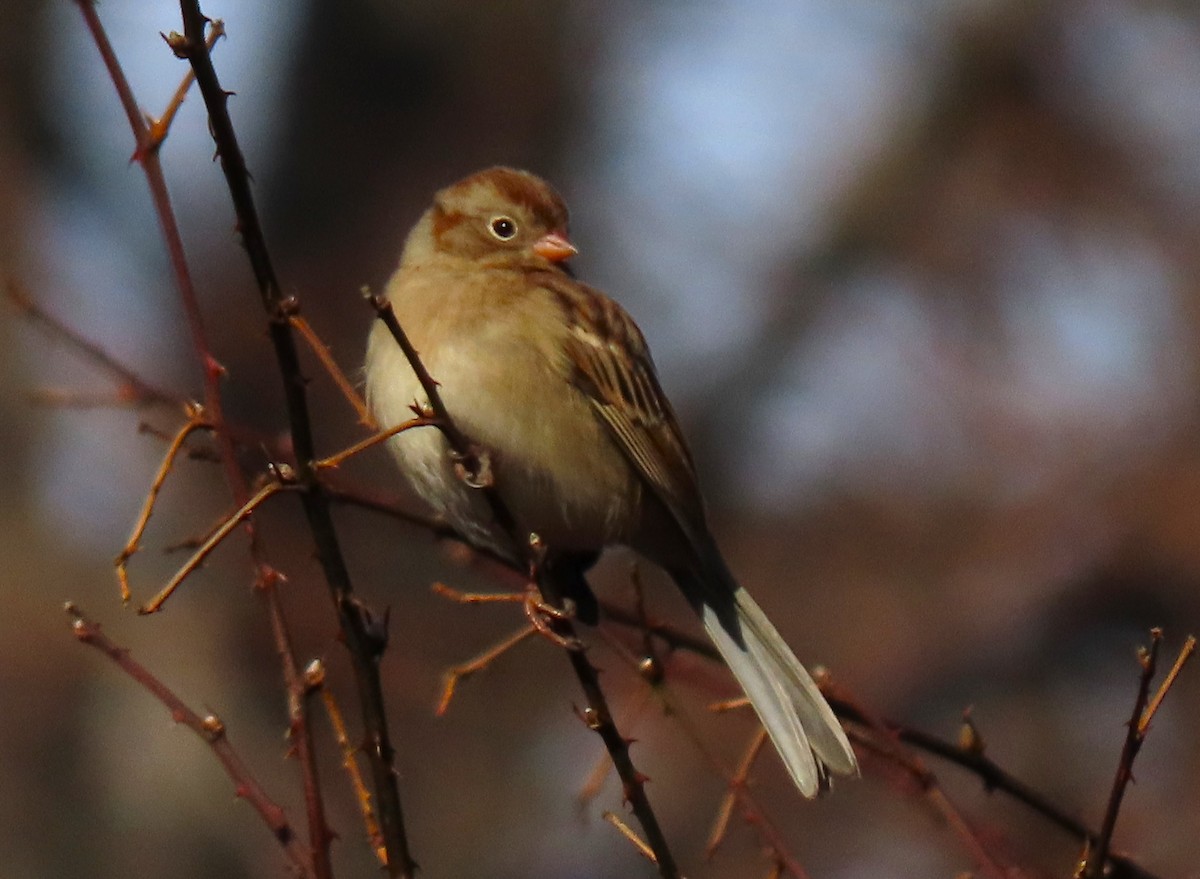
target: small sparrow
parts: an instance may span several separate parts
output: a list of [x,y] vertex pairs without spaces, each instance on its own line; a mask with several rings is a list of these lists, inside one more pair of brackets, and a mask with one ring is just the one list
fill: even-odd
[[[585,621],[595,617],[595,601],[581,575],[605,546],[628,545],[669,573],[701,618],[708,633],[751,702],[799,790],[809,798],[827,785],[829,774],[856,775],[858,764],[842,728],[812,679],[757,604],[733,578],[709,530],[692,459],[638,326],[614,300],[573,278],[565,262],[577,252],[567,236],[568,210],[548,183],[528,173],[498,166],[475,174],[441,190],[410,233],[385,295],[435,381],[451,419],[485,459],[492,483],[523,536],[536,534],[545,550],[544,565],[575,575],[570,593]],[[388,445],[415,491],[468,540],[517,562],[524,562],[479,489],[468,485],[440,430],[402,431]],[[427,401],[413,370],[386,327],[377,321],[370,336],[365,369],[368,403],[383,428],[400,424]]]

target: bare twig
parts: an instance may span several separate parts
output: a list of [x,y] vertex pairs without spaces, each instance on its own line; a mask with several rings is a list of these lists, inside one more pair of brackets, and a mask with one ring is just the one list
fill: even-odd
[[1148,730],[1151,722],[1166,695],[1174,684],[1183,667],[1191,657],[1196,647],[1196,637],[1189,635],[1179,653],[1174,664],[1152,698],[1138,721],[1138,734],[1144,737]]
[[351,742],[342,713],[332,690],[325,686],[325,668],[321,660],[314,660],[305,671],[305,680],[310,688],[320,690],[324,705],[338,745],[342,755],[343,767],[347,774],[362,816],[369,843],[381,865],[387,865],[387,853],[372,802],[371,795],[363,779],[358,762],[359,749]]
[[250,177],[227,108],[228,93],[221,85],[205,43],[206,21],[197,0],[181,0],[184,33],[167,36],[172,49],[190,63],[207,109],[212,132],[244,244],[269,321],[269,334],[282,378],[302,504],[339,620],[345,643],[350,654],[358,688],[382,830],[388,854],[387,870],[393,875],[412,877],[416,866],[408,847],[377,661],[384,644],[372,630],[364,610],[357,600],[332,520],[328,498],[318,478],[314,440],[306,388],[290,319],[299,313],[298,301],[283,294],[271,260],[251,190]]
[[99,650],[168,709],[173,720],[188,727],[207,743],[233,783],[236,795],[249,803],[264,821],[281,846],[287,859],[302,876],[316,879],[313,861],[297,837],[282,807],[273,801],[249,771],[229,741],[223,723],[212,713],[202,717],[191,709],[150,671],[133,659],[128,650],[115,644],[101,630],[99,625],[89,620],[74,604],[68,603],[65,607],[66,612],[73,617],[72,630],[78,640]]
[[52,387],[44,387],[36,388],[28,392],[27,398],[32,404],[49,408],[86,410],[95,409],[114,409],[144,406],[146,401],[138,396],[136,390],[127,385],[123,385],[112,391],[97,391]]
[[94,341],[85,337],[58,317],[52,314],[35,301],[19,283],[10,279],[6,284],[7,298],[21,314],[39,324],[52,335],[65,341],[83,356],[106,372],[116,377],[123,385],[117,396],[144,404],[149,403],[179,405],[187,403],[184,396],[148,382]]
[[[1094,841],[1089,840],[1084,858],[1077,873],[1083,879],[1099,879],[1103,873],[1124,794],[1132,778],[1132,767],[1146,735],[1151,717],[1161,702],[1161,696],[1148,708],[1150,686],[1156,670],[1158,652],[1162,638],[1162,630],[1154,627],[1150,632],[1150,647],[1139,649],[1138,659],[1141,671],[1133,709],[1100,830]],[[1174,680],[1178,670],[1191,652],[1191,647],[1185,646],[1173,672],[1164,682],[1160,692],[1164,695]]]
[[538,631],[533,626],[523,626],[515,632],[503,638],[495,644],[465,662],[452,666],[445,674],[442,694],[435,710],[437,717],[445,714],[455,694],[458,684],[475,674],[486,669],[498,658]]
[[382,431],[354,444],[338,453],[314,462],[315,467],[322,470],[338,468],[345,461],[367,449],[385,441],[402,432],[418,427],[435,425],[435,421],[425,418],[414,418],[386,430]]
[[138,608],[138,613],[144,615],[158,612],[166,601],[189,575],[196,570],[219,544],[244,521],[248,519],[261,504],[278,492],[291,486],[290,482],[275,480],[265,485],[240,508],[230,516],[213,532],[152,599]]
[[[145,141],[139,148],[148,151],[157,152],[166,138],[174,119],[194,81],[194,73],[190,70],[185,74],[163,113],[157,118],[146,115],[147,133]],[[220,19],[211,21],[206,42],[207,47],[211,52],[219,39],[225,36],[224,23]]]
[[748,783],[750,770],[763,748],[767,740],[766,730],[760,727],[756,733],[729,781],[727,792],[718,809],[718,813],[705,848],[705,857],[712,858],[727,835],[730,820],[737,804]]
[[122,602],[127,604],[132,598],[127,569],[128,560],[139,550],[139,544],[151,517],[158,496],[174,464],[175,459],[192,433],[200,429],[212,430],[212,425],[207,421],[202,405],[189,403],[185,413],[188,420],[172,439],[158,471],[152,483],[127,543],[114,561]]
[[634,846],[635,850],[653,864],[657,864],[657,857],[649,845],[644,841],[617,815],[609,810],[602,813],[602,818],[616,828],[618,832]]
[[361,396],[334,359],[329,349],[301,315],[292,315],[291,324],[315,355],[346,400],[356,412],[360,424],[372,430],[378,430],[378,425]]

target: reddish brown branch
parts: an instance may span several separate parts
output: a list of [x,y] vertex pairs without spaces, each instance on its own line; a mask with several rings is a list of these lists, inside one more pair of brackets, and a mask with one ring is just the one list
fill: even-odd
[[285,856],[302,876],[316,879],[313,861],[297,837],[282,807],[273,801],[250,772],[228,739],[224,725],[214,714],[201,716],[190,708],[150,671],[133,659],[128,650],[115,644],[102,631],[99,625],[89,620],[75,605],[68,603],[64,608],[73,618],[72,630],[78,640],[97,649],[111,660],[125,673],[150,693],[168,709],[173,720],[188,727],[207,743],[233,783],[236,795],[249,803],[263,820],[283,849]]
[[883,765],[891,765],[908,777],[933,811],[938,814],[958,839],[983,875],[996,879],[1006,879],[1010,875],[1007,867],[999,862],[943,789],[934,773],[925,766],[924,762],[891,738],[884,727],[880,726],[873,731],[848,728],[847,733],[860,750],[872,753],[880,759]]
[[148,382],[94,341],[86,337],[38,304],[19,283],[10,279],[6,285],[6,292],[10,301],[21,314],[39,324],[52,335],[65,341],[88,360],[119,379],[124,389],[119,395],[138,403],[150,403],[180,405],[186,404],[186,397]]
[[309,849],[319,872],[332,879],[332,867],[330,861],[330,846],[335,836],[326,823],[319,773],[316,770],[316,756],[309,721],[307,697],[311,690],[309,682],[296,666],[290,631],[278,593],[278,587],[284,577],[273,569],[260,566],[260,576],[255,588],[268,595],[267,604],[275,646],[283,672],[289,723],[288,738],[300,767],[312,767],[312,771],[302,771],[301,775],[309,834]]

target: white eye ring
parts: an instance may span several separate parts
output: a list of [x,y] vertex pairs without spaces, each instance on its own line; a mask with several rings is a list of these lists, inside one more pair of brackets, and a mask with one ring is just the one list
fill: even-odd
[[492,235],[496,238],[503,241],[511,240],[517,233],[517,224],[511,217],[504,215],[499,215],[491,219],[488,224],[488,228]]

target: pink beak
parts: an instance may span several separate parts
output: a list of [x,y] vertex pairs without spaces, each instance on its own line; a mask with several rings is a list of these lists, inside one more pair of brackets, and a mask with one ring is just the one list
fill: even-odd
[[553,263],[562,262],[577,254],[577,249],[567,238],[563,233],[551,232],[538,239],[533,246],[534,252]]

